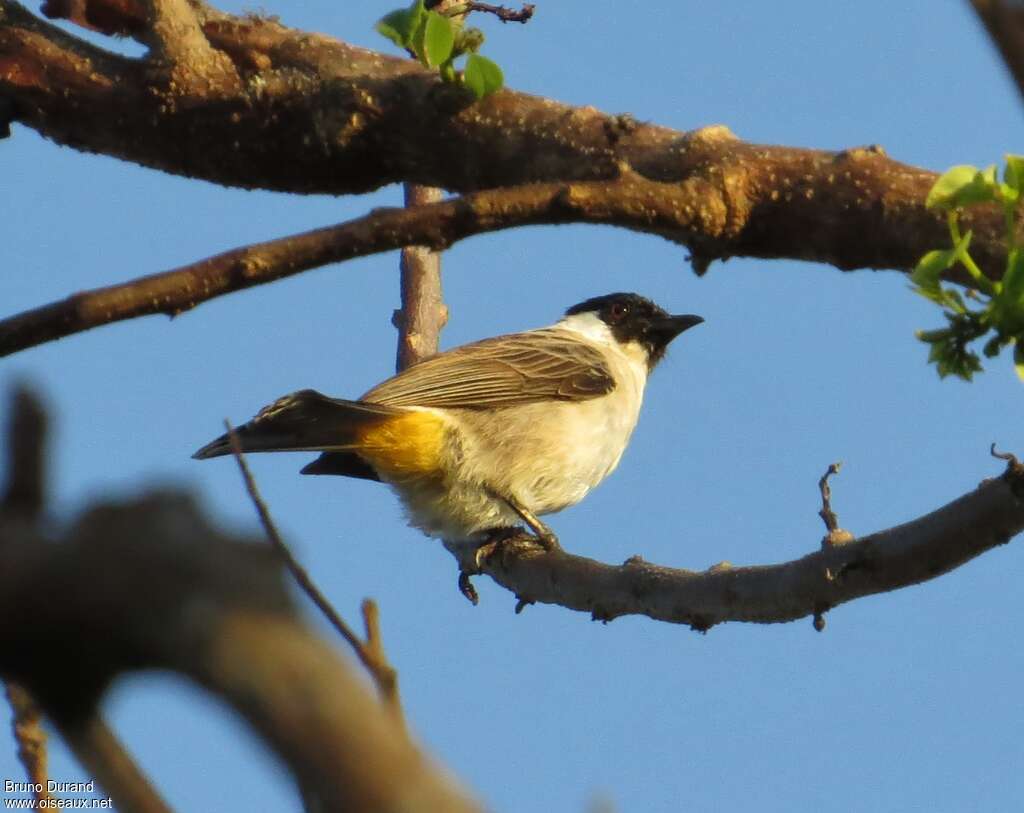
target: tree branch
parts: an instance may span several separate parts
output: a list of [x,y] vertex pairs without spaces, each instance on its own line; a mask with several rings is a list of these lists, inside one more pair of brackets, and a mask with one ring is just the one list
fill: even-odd
[[[39,398],[25,386],[14,391],[6,440],[6,483],[0,505],[0,551],[15,553],[27,543],[41,545],[36,527],[44,512],[46,497],[46,467],[47,415]],[[126,813],[170,813],[152,786],[99,716],[92,714],[86,727],[63,732],[82,763]],[[7,696],[13,710],[13,731],[18,747],[18,753],[35,788],[34,797],[37,802],[56,802],[47,790],[46,741],[40,708],[32,692],[18,681],[7,677]],[[48,591],[51,586],[41,582],[34,591],[22,596],[23,602],[13,613],[15,623],[20,625],[19,633],[30,635],[34,624],[46,614],[53,600]],[[66,669],[56,658],[45,674],[45,682],[53,686],[68,680]]]
[[[721,127],[685,133],[584,107],[574,107],[504,89],[480,102],[409,60],[386,57],[321,36],[295,31],[269,20],[210,13],[202,28],[211,45],[229,55],[244,80],[244,87],[230,94],[192,94],[169,106],[151,92],[149,79],[137,61],[120,58],[73,38],[28,14],[14,0],[0,0],[0,94],[13,100],[18,120],[58,142],[222,184],[305,193],[355,194],[396,182],[411,182],[465,193],[528,184],[611,182],[627,173],[664,187],[700,185],[707,191],[711,222],[725,221],[719,232],[676,230],[670,237],[688,243],[701,271],[713,260],[730,256],[789,257],[830,263],[842,268],[910,268],[923,253],[947,242],[945,223],[922,205],[936,174],[892,161],[875,147],[838,153],[743,143]],[[989,274],[1001,275],[1005,259],[1000,212],[992,208],[971,212],[972,251]],[[85,0],[85,19],[123,8],[119,0]]]
[[107,724],[99,715],[95,713],[70,720],[57,719],[57,723],[62,735],[76,757],[90,775],[94,776],[101,787],[117,803],[117,809],[123,813],[171,813],[171,809],[155,790],[147,778]]
[[142,0],[146,15],[146,26],[140,30],[142,37],[151,50],[149,62],[153,68],[163,74],[162,82],[172,96],[187,96],[206,95],[212,97],[227,90],[239,90],[239,79],[232,63],[225,53],[213,48],[203,32],[195,10],[190,0]]
[[483,572],[516,594],[521,603],[544,602],[590,613],[595,620],[609,621],[622,615],[642,615],[703,631],[727,621],[767,623],[790,621],[807,616],[819,616],[831,608],[863,596],[889,591],[932,579],[1009,540],[1024,529],[1024,467],[1013,459],[1002,476],[982,483],[976,490],[917,520],[844,543],[824,544],[821,550],[794,561],[770,566],[735,567],[725,564],[700,572],[661,567],[634,557],[617,567],[557,550],[547,552],[525,537],[494,546],[489,555],[475,558],[473,551],[460,551],[460,565],[465,573]]
[[[440,331],[448,321],[448,313],[442,294],[440,253],[421,245],[410,245],[402,249],[400,263],[401,308],[394,312],[392,320],[399,332],[396,365],[398,372],[438,352]],[[404,186],[405,206],[409,208],[440,202],[443,194],[440,189],[408,184]]]
[[[280,279],[311,268],[410,245],[423,245],[439,250],[472,235],[533,224],[602,223],[655,234],[688,244],[696,266],[705,268],[711,257],[742,253],[758,256],[779,247],[780,235],[761,235],[757,224],[738,217],[734,200],[722,197],[713,184],[696,178],[680,184],[654,182],[628,171],[610,181],[528,185],[478,193],[406,209],[380,209],[346,223],[236,249],[179,268],[121,284],[75,294],[63,300],[0,321],[0,356],[106,324],[155,313],[177,315],[219,295]],[[886,247],[871,239],[832,241],[805,221],[788,222],[792,240],[802,242],[804,259],[816,259],[846,268],[864,264]],[[887,159],[870,152],[832,165],[833,173],[846,164],[854,168]],[[893,245],[910,267],[917,261],[915,250]],[[966,283],[966,275],[953,271],[950,279]]]
[[19,684],[7,680],[6,685],[6,695],[12,710],[12,731],[17,747],[17,755],[25,769],[28,781],[34,785],[33,797],[37,803],[50,802],[53,798],[47,789],[48,784],[47,757],[47,739],[42,723],[42,715],[35,701],[27,690]]

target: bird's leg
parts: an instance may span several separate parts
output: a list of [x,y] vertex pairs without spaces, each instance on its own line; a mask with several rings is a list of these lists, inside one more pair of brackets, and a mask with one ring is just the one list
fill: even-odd
[[527,525],[536,537],[541,546],[548,551],[560,549],[558,539],[554,532],[532,512],[511,496],[503,495],[498,495]]

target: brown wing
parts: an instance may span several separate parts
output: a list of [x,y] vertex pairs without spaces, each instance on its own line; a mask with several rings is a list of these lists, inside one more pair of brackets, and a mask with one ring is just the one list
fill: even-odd
[[460,347],[428,359],[379,384],[364,395],[362,401],[392,406],[417,406],[455,408],[475,408],[507,406],[551,399],[575,401],[595,398],[614,390],[615,383],[599,349],[558,330],[541,329],[524,333],[496,337]]

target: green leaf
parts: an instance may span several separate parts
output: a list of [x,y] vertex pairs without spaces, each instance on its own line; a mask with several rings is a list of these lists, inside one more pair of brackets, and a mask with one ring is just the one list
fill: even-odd
[[1002,333],[1012,337],[1024,331],[1024,249],[1013,249],[1008,254],[1007,267],[1002,280],[998,285],[998,293],[992,298],[987,315],[988,323]]
[[920,259],[911,276],[911,281],[924,291],[935,292],[939,290],[939,281],[942,273],[951,267],[958,259],[956,249],[931,250]]
[[455,34],[451,21],[446,17],[435,11],[428,11],[424,30],[423,51],[422,55],[427,65],[431,67],[436,67],[447,61],[452,54],[455,41]]
[[951,168],[939,177],[929,192],[925,202],[926,208],[932,208],[941,207],[948,208],[958,205],[951,202],[960,189],[971,183],[978,172],[976,167],[968,165],[959,165]]
[[1024,190],[1024,156],[1020,156],[1008,154],[1005,156],[1006,166],[1004,172],[1004,182],[1019,193]]
[[476,54],[471,54],[467,59],[466,67],[463,76],[464,83],[474,94],[478,100],[483,98],[500,89],[503,85],[504,79],[500,68],[494,61]]
[[411,48],[414,35],[422,20],[424,13],[423,0],[416,0],[409,8],[395,10],[384,16],[375,26],[375,30],[402,48]]
[[1000,296],[1006,296],[1010,301],[1015,301],[1019,304],[1024,305],[1024,249],[1014,249],[1009,252],[1007,259],[1007,266],[1001,281],[1001,291]]
[[1024,382],[1024,342],[1017,340],[1014,352],[1014,363],[1016,372],[1019,378]]

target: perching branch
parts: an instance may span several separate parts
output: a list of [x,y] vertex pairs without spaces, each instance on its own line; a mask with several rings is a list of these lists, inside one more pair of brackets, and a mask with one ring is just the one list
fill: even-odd
[[930,514],[902,525],[841,544],[824,544],[821,549],[798,560],[770,566],[734,567],[725,564],[700,572],[661,567],[634,557],[617,567],[557,550],[548,552],[523,537],[494,547],[493,554],[477,563],[471,552],[464,552],[459,563],[465,572],[483,572],[515,594],[521,603],[544,602],[590,613],[595,620],[609,621],[622,615],[638,614],[704,631],[729,620],[764,623],[791,621],[807,616],[820,617],[826,610],[863,596],[889,591],[932,579],[1011,539],[1024,529],[1024,466],[1011,459],[1003,476],[983,482],[978,488]]

